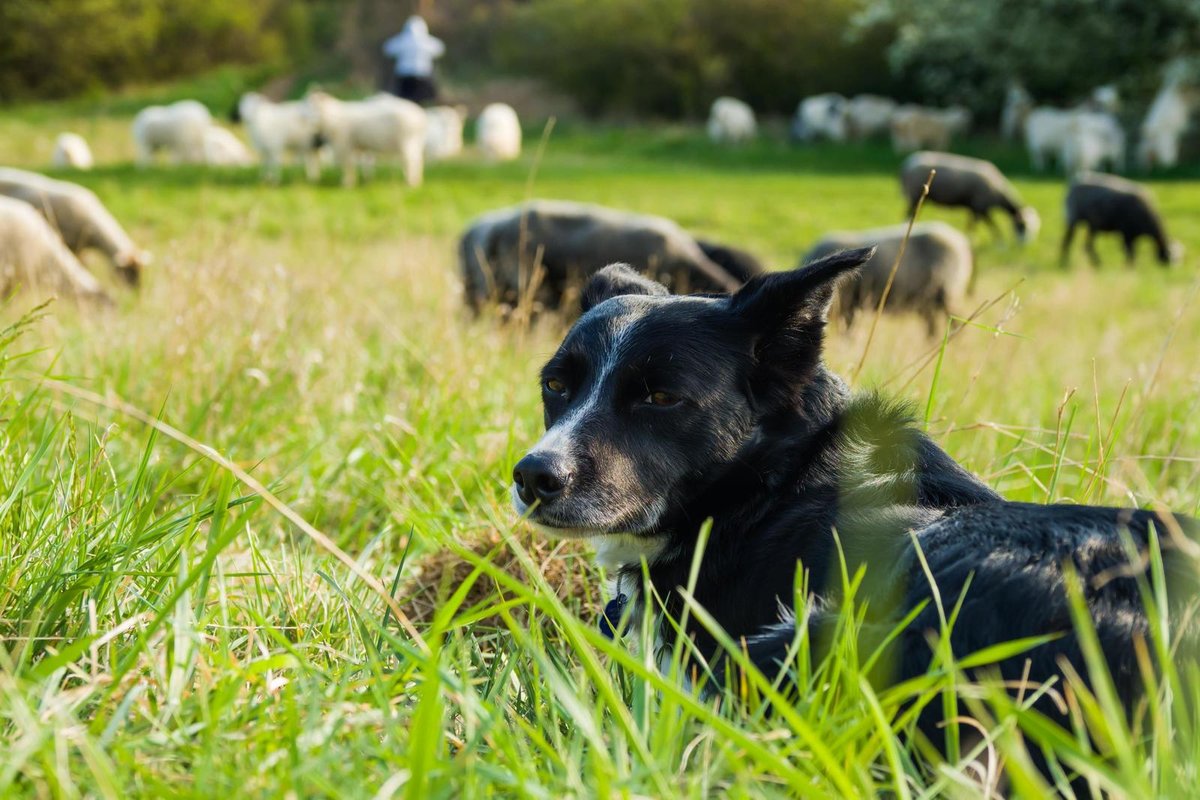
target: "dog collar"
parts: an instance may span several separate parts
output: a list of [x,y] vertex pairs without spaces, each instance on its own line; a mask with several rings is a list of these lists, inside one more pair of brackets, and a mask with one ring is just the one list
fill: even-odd
[[602,635],[611,640],[616,638],[629,598],[621,589],[621,580],[620,575],[616,581],[616,595],[606,604],[598,622],[598,627]]

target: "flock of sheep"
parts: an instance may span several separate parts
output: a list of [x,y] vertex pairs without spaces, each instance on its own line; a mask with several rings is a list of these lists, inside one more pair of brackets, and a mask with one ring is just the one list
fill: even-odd
[[[1034,168],[1044,170],[1052,162],[1069,175],[1106,167],[1120,172],[1126,168],[1126,133],[1117,115],[1121,101],[1115,87],[1097,87],[1086,100],[1069,109],[1038,105],[1022,86],[1014,82],[1009,88],[1001,117],[1001,133],[1008,139],[1023,138]],[[935,108],[903,104],[882,96],[866,94],[848,98],[832,92],[805,98],[798,106],[791,127],[792,137],[803,142],[824,139],[840,142],[889,134],[895,151],[904,153],[925,149],[947,150],[954,138],[969,132],[973,115],[964,107]],[[1140,168],[1173,167],[1179,163],[1180,141],[1199,98],[1182,71],[1169,69],[1163,84],[1141,124],[1136,157]],[[754,110],[737,98],[721,97],[712,103],[707,128],[710,139],[719,143],[741,143],[758,135]]]
[[[291,159],[304,161],[309,180],[318,179],[323,157],[339,167],[344,185],[355,185],[360,171],[370,172],[377,158],[398,159],[409,186],[421,185],[425,160],[447,159],[462,153],[466,113],[463,107],[442,106],[427,108],[383,92],[360,100],[343,100],[314,89],[301,100],[276,103],[258,92],[242,95],[231,117],[244,124],[248,138],[260,160],[265,180],[279,182],[282,166]],[[217,123],[208,108],[196,100],[182,100],[171,104],[146,107],[136,115],[131,128],[138,166],[149,166],[162,153],[172,162],[216,166],[246,166],[255,162],[251,152],[233,132]],[[515,110],[505,103],[492,103],[483,109],[476,121],[476,144],[485,161],[503,161],[518,158],[521,150],[521,127]],[[85,139],[74,133],[63,133],[57,140],[52,163],[59,168],[91,169],[94,161]]]
[[[468,304],[475,309],[492,300],[508,306],[565,307],[564,298],[588,273],[618,260],[640,265],[680,291],[730,291],[764,269],[757,259],[740,249],[695,238],[668,219],[583,204],[543,200],[488,213],[471,223],[459,242],[459,258]],[[234,114],[260,157],[264,179],[276,183],[287,160],[303,159],[310,180],[318,178],[323,157],[340,167],[344,184],[351,185],[381,157],[398,159],[410,186],[421,185],[425,159],[451,158],[463,151],[464,109],[445,106],[428,109],[383,93],[360,100],[341,100],[319,90],[301,100],[277,103],[256,92],[241,96]],[[1041,220],[993,163],[942,151],[971,121],[964,109],[923,109],[868,95],[849,100],[828,93],[802,101],[792,128],[798,139],[863,137],[889,132],[897,148],[938,147],[914,152],[901,164],[900,184],[911,214],[922,196],[932,203],[967,210],[969,227],[982,220],[999,235],[992,213],[1008,216],[1021,243],[1036,237]],[[0,168],[0,292],[30,284],[82,299],[109,302],[106,292],[76,257],[85,248],[99,249],[126,282],[135,286],[148,259],[92,192],[76,184],[17,169]],[[1162,264],[1174,263],[1181,256],[1146,190],[1130,181],[1085,170],[1108,158],[1114,167],[1123,164],[1124,137],[1114,134],[1116,93],[1104,86],[1087,101],[1072,110],[1035,108],[1016,86],[1002,117],[1006,133],[1023,129],[1036,165],[1049,156],[1076,173],[1067,192],[1063,262],[1079,226],[1087,227],[1086,251],[1096,263],[1095,233],[1119,232],[1131,262],[1138,239],[1149,237]],[[908,226],[831,233],[812,246],[804,260],[847,247],[874,245],[879,249],[856,280],[842,287],[835,312],[849,325],[860,308],[874,308],[886,296],[885,311],[920,313],[933,336],[944,318],[961,312],[975,274],[971,241],[952,225],[934,222],[915,225],[897,274],[891,274]],[[138,165],[147,166],[164,151],[173,162],[244,166],[254,161],[246,147],[199,102],[185,100],[141,110],[131,124]],[[515,110],[505,104],[487,105],[476,121],[476,143],[487,160],[511,159],[520,155],[521,129]],[[1177,156],[1180,128],[1165,124],[1172,118],[1164,109],[1185,97],[1181,82],[1167,82],[1144,125],[1142,151],[1159,164]],[[757,135],[753,112],[742,102],[723,97],[713,104],[707,132],[717,142],[741,142]],[[75,134],[62,134],[55,147],[54,165],[88,169],[93,163],[86,142]]]
[[[623,262],[640,266],[676,291],[731,291],[764,269],[757,259],[743,250],[694,237],[670,219],[580,203],[540,200],[490,212],[471,222],[459,242],[459,261],[468,303],[476,310],[493,301],[508,309],[571,308],[572,292],[591,273],[610,263]],[[925,319],[930,337],[948,316],[961,315],[975,276],[974,252],[968,236],[945,222],[916,223],[909,234],[907,223],[867,230],[831,232],[813,245],[800,263],[846,248],[874,246],[878,249],[856,278],[840,285],[834,313],[850,327],[859,309],[875,309],[882,301],[888,313],[917,313]],[[982,220],[998,235],[992,212],[1008,216],[1020,243],[1036,237],[1041,219],[993,163],[938,151],[920,151],[909,156],[900,167],[900,185],[912,215],[921,200],[967,211],[971,225]],[[1162,264],[1178,262],[1182,248],[1168,239],[1163,222],[1147,190],[1121,177],[1083,172],[1072,180],[1066,196],[1066,234],[1061,248],[1064,266],[1077,228],[1087,227],[1087,253],[1099,264],[1093,241],[1096,233],[1115,232],[1123,236],[1127,257],[1132,263],[1137,240],[1149,237]],[[892,271],[903,247],[903,261]]]

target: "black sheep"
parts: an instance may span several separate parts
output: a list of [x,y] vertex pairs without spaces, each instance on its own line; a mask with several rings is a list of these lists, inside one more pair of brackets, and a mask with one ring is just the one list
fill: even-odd
[[1078,225],[1085,224],[1088,230],[1085,248],[1094,266],[1099,267],[1101,262],[1093,244],[1096,232],[1113,232],[1122,234],[1128,265],[1134,265],[1136,240],[1143,236],[1151,238],[1156,244],[1158,261],[1165,266],[1177,263],[1183,254],[1181,244],[1168,240],[1162,220],[1148,191],[1143,187],[1131,181],[1106,174],[1082,173],[1071,182],[1066,199],[1066,228],[1061,251],[1061,263],[1066,267],[1073,236]]

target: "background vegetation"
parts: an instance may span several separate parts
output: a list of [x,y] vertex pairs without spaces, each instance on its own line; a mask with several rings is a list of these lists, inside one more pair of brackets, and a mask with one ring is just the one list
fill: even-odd
[[1101,83],[1116,82],[1132,101],[1130,113],[1141,113],[1159,83],[1164,64],[1200,51],[1200,6],[1192,0],[998,0],[982,3],[929,0],[619,0],[438,0],[82,0],[11,0],[0,6],[0,103],[18,98],[67,96],[196,72],[229,63],[265,65],[274,73],[322,81],[352,79],[367,87],[379,84],[388,72],[378,47],[415,10],[425,14],[450,48],[442,70],[454,77],[532,76],[573,97],[583,110],[595,114],[688,117],[703,115],[714,97],[728,93],[746,100],[759,112],[790,113],[802,97],[826,91],[883,93],[904,100],[965,103],[987,121],[998,117],[1005,85],[1014,78],[1023,81],[1039,100],[1071,104]]

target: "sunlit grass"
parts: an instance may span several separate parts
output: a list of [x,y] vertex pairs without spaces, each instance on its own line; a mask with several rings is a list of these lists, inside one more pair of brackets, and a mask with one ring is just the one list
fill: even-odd
[[[134,170],[126,118],[50,107],[0,120],[0,151],[12,164],[40,166],[58,130],[83,127],[104,167],[78,179],[95,189],[157,260],[140,295],[121,294],[119,311],[93,316],[55,303],[4,346],[0,411],[0,796],[536,796],[978,796],[963,767],[910,740],[916,711],[952,683],[963,691],[962,708],[996,725],[963,758],[996,748],[1018,793],[1040,797],[1044,782],[1023,753],[1050,745],[1058,763],[1135,797],[1178,796],[1194,784],[1198,758],[1194,716],[1200,680],[1193,660],[1177,659],[1135,726],[1077,686],[1071,695],[1094,740],[1054,730],[994,688],[963,686],[962,666],[936,660],[930,675],[901,686],[871,686],[871,653],[859,646],[857,611],[847,611],[826,659],[799,643],[803,697],[780,714],[760,714],[752,699],[775,690],[753,678],[749,700],[719,703],[687,692],[641,649],[607,643],[593,627],[603,582],[578,549],[537,542],[513,520],[506,489],[510,466],[541,428],[536,373],[563,330],[555,319],[521,331],[461,311],[453,238],[474,213],[523,199],[531,159],[493,168],[473,159],[430,167],[423,189],[407,190],[390,170],[357,191],[305,184],[296,171],[282,188],[260,186],[253,171]],[[1057,269],[1061,182],[1021,175],[1016,184],[1048,221],[1041,241],[1025,252],[978,231],[980,282],[973,304],[988,307],[947,343],[926,340],[920,321],[883,319],[856,383],[906,397],[948,451],[1012,499],[1158,505],[1193,514],[1200,508],[1200,342],[1195,255],[1171,273],[1144,261],[1128,272],[1111,242],[1103,271]],[[536,195],[593,201],[673,216],[693,231],[749,248],[777,267],[791,266],[823,230],[898,223],[903,207],[886,147],[799,151],[771,142],[731,154],[708,146],[693,131],[597,130],[574,122],[555,131],[536,180]],[[121,411],[126,404],[170,425],[244,469],[387,588],[420,584],[441,599],[416,617],[417,638],[369,585],[212,458]],[[1180,178],[1154,185],[1173,233],[1200,254],[1200,186]],[[865,326],[831,335],[830,364],[848,375],[867,347]],[[12,324],[43,298],[18,294],[2,311]],[[964,216],[927,207],[926,216],[962,223]]]

